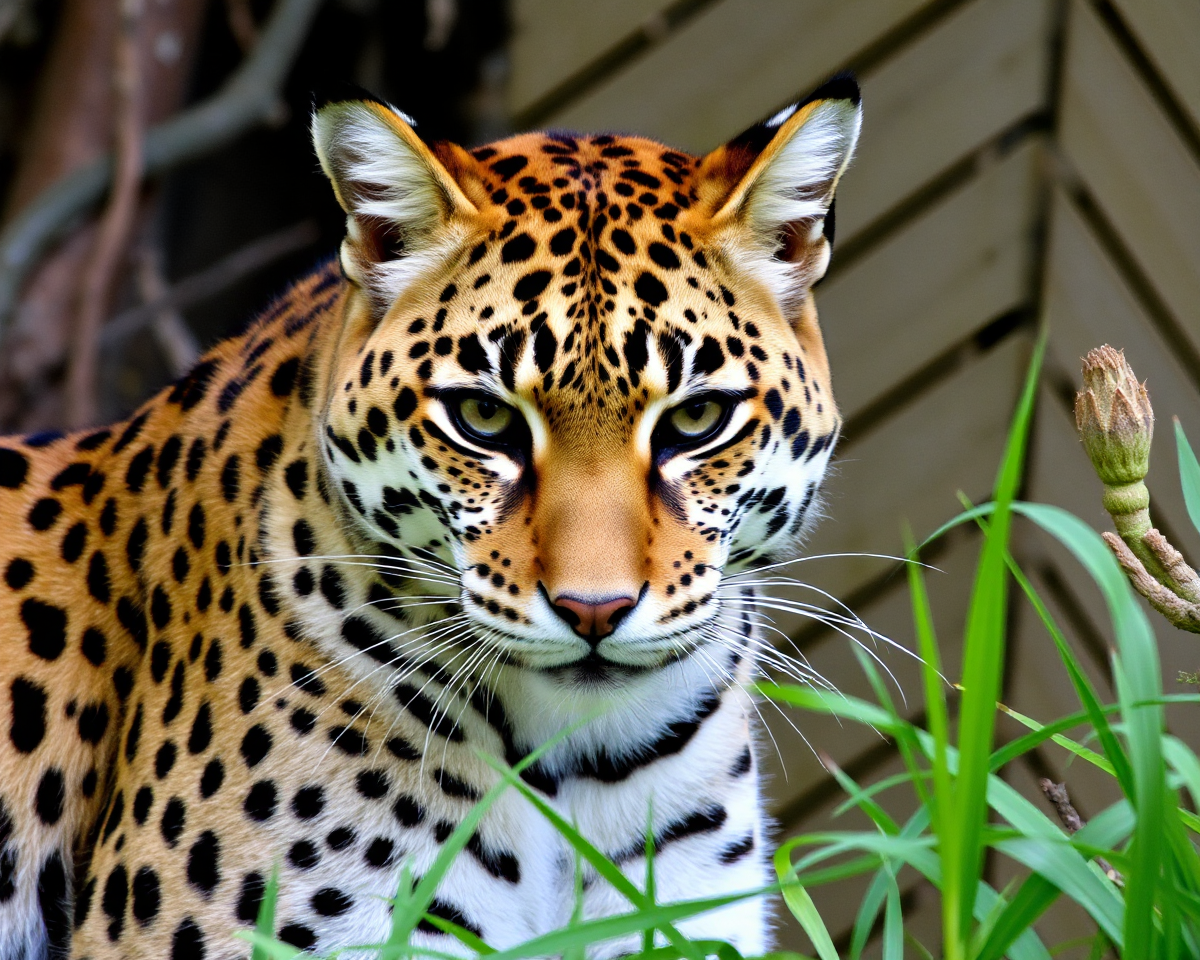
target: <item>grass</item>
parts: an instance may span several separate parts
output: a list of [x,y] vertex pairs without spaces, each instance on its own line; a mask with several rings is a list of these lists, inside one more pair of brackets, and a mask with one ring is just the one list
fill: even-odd
[[[984,531],[964,633],[957,724],[951,724],[950,689],[940,673],[943,659],[920,563],[908,563],[908,581],[922,675],[924,727],[901,716],[872,660],[860,655],[874,701],[795,684],[759,683],[759,694],[798,709],[872,727],[896,741],[904,772],[863,787],[835,767],[831,771],[847,794],[841,810],[858,809],[870,820],[871,829],[807,833],[785,839],[773,855],[777,884],[725,897],[670,903],[655,901],[651,839],[647,839],[647,872],[640,886],[628,878],[518,775],[551,743],[512,769],[491,759],[501,779],[447,840],[434,864],[418,880],[407,867],[393,904],[391,934],[384,944],[362,945],[382,958],[444,956],[448,953],[411,944],[422,918],[458,940],[456,953],[502,960],[554,955],[581,960],[596,943],[634,935],[645,960],[739,958],[731,944],[689,940],[676,926],[687,918],[745,898],[777,894],[805,930],[820,960],[856,960],[876,938],[883,960],[939,955],[950,960],[1047,960],[1066,945],[1046,945],[1034,924],[1061,897],[1077,903],[1095,927],[1084,947],[1090,957],[1163,958],[1200,957],[1200,821],[1181,795],[1200,805],[1200,757],[1164,729],[1164,704],[1200,701],[1200,696],[1164,696],[1156,640],[1143,609],[1099,534],[1070,514],[1055,507],[1017,501],[1042,352],[1038,345],[1012,425],[991,502],[969,507],[930,539],[959,524],[975,523]],[[560,833],[576,855],[575,911],[565,928],[499,951],[453,924],[426,914],[438,884],[492,803],[509,789],[519,791]],[[1030,521],[1063,544],[1100,586],[1117,641],[1111,660],[1118,700],[1104,704],[1041,598],[1008,551],[1009,534],[1015,517]],[[1038,721],[999,705],[1011,593],[1019,594],[1046,627],[1080,707],[1062,718]],[[1049,743],[1113,780],[1122,796],[1073,835],[999,776],[1002,767]],[[905,928],[898,875],[914,870],[940,892],[942,943],[920,944]],[[847,948],[840,955],[809,891],[856,878],[866,883]],[[582,875],[585,864],[629,901],[627,912],[597,920],[582,917]],[[277,881],[271,878],[255,931],[238,933],[253,945],[255,959],[297,957],[301,951],[272,939]],[[1181,479],[1190,516],[1200,530],[1200,466],[1177,426]],[[1008,860],[1020,878],[1001,891],[983,877],[988,858]],[[1002,711],[1029,731],[998,748],[993,734]],[[916,811],[901,823],[888,812],[904,789],[916,799]],[[1121,875],[1116,880],[1096,862],[1101,857]],[[1082,741],[1066,735],[1082,725],[1087,731]]]

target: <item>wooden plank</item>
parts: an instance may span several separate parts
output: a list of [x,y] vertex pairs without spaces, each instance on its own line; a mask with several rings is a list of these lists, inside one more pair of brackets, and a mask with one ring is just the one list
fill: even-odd
[[817,85],[860,50],[922,7],[928,0],[782,0],[724,0],[696,16],[636,62],[553,117],[550,125],[583,130],[632,130],[694,152],[708,150]]
[[511,9],[513,31],[509,51],[512,66],[507,89],[508,106],[511,113],[517,113],[646,24],[653,22],[671,0],[514,0]]
[[1042,0],[978,0],[963,7],[862,79],[865,122],[856,158],[839,189],[837,224],[839,237],[848,237],[1002,130],[1041,107],[1046,95],[1049,58],[1049,4]]
[[[1171,416],[1179,416],[1192,437],[1200,442],[1200,399],[1195,384],[1126,287],[1072,203],[1060,192],[1056,192],[1052,206],[1052,222],[1043,302],[1046,318],[1052,332],[1051,353],[1076,383],[1080,383],[1079,358],[1094,347],[1107,343],[1123,349],[1138,377],[1147,383],[1159,423],[1157,441],[1152,448],[1150,481],[1155,516],[1163,519],[1179,542],[1175,545],[1200,562],[1200,539],[1189,520],[1179,484]],[[1098,501],[1100,488],[1095,480],[1078,494]]]
[[805,555],[852,554],[804,563],[804,577],[816,586],[841,597],[893,566],[890,562],[862,555],[868,553],[900,554],[902,525],[907,521],[919,538],[960,511],[956,494],[960,489],[978,502],[988,497],[1000,457],[1009,421],[1028,358],[1028,344],[1023,337],[1012,337],[928,392],[867,435],[853,440],[841,453],[825,489],[825,518],[805,548]]
[[1030,239],[1036,214],[1036,178],[1037,142],[1030,141],[910,223],[886,242],[841,271],[836,270],[815,294],[832,366],[834,391],[841,410],[848,417],[991,320],[1029,300]]
[[1115,0],[1115,5],[1145,51],[1195,123],[1200,124],[1200,59],[1197,55],[1197,47],[1200,42],[1200,5],[1193,0],[1156,0],[1152,4],[1141,0]]
[[1061,111],[1061,141],[1066,153],[1140,267],[1194,343],[1200,347],[1200,259],[1200,169],[1091,8],[1079,0],[1072,3]]

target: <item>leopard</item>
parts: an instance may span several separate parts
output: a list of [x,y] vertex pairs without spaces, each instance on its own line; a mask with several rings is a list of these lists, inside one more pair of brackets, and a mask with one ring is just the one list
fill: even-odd
[[[771,643],[750,574],[800,555],[841,426],[812,290],[831,260],[835,188],[852,157],[862,118],[856,80],[841,75],[711,152],[694,156],[638,135],[532,131],[472,149],[421,137],[408,115],[367,94],[326,101],[311,114],[314,151],[347,220],[341,247],[186,374],[112,427],[0,438],[0,959],[249,957],[245,938],[272,893],[275,938],[302,951],[325,952],[385,941],[399,883],[423,876],[483,796],[515,778],[529,790],[501,789],[442,877],[412,942],[443,953],[467,953],[456,928],[502,950],[570,923],[628,913],[631,901],[575,852],[536,797],[641,887],[651,857],[657,901],[730,896],[728,904],[678,923],[682,935],[727,941],[748,957],[770,949],[775,923],[766,897],[741,896],[770,883],[770,843],[753,683]],[[592,948],[597,958],[629,953],[641,943],[625,936]]]

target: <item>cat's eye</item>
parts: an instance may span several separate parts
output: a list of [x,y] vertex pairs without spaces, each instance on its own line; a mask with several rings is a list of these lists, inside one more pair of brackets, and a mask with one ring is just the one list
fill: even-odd
[[711,392],[691,398],[668,410],[661,418],[654,432],[653,444],[660,451],[676,451],[697,446],[717,436],[728,422],[731,412],[737,405],[737,397],[723,393]]
[[466,439],[480,446],[501,450],[511,455],[517,455],[527,450],[529,443],[529,433],[523,417],[514,407],[489,394],[475,391],[449,391],[439,395],[457,431]]
[[493,440],[506,432],[512,424],[516,414],[513,408],[494,399],[477,397],[468,397],[459,401],[457,410],[460,423],[467,428],[467,432],[481,439]]
[[682,436],[692,439],[707,437],[722,420],[724,416],[725,405],[714,399],[701,399],[683,404],[673,409],[669,414],[671,426]]

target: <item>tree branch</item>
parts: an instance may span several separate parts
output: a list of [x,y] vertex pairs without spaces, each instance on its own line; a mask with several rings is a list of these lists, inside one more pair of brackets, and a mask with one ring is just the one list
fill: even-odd
[[254,240],[203,269],[182,279],[144,304],[124,310],[111,319],[101,331],[101,342],[105,345],[113,344],[141,329],[163,311],[181,309],[222,291],[243,277],[280,258],[310,245],[318,238],[319,232],[314,221],[302,222]]
[[[1038,782],[1040,788],[1047,799],[1054,807],[1068,834],[1073,835],[1086,825],[1070,800],[1065,783],[1057,784],[1047,778],[1042,778]],[[1095,857],[1096,863],[1114,883],[1123,886],[1124,880],[1121,874],[1102,857]]]
[[143,167],[142,143],[141,76],[138,52],[138,30],[141,17],[142,0],[122,0],[114,46],[114,110],[113,123],[116,152],[116,174],[112,192],[78,289],[71,352],[66,385],[66,421],[71,428],[85,427],[96,418],[96,371],[99,352],[99,331],[105,316],[115,275],[127,248],[136,214]]
[[[253,52],[214,96],[150,130],[143,141],[144,173],[151,176],[227,144],[247,129],[278,116],[277,96],[322,0],[278,0]],[[77,219],[101,199],[113,178],[113,158],[111,154],[85,166],[48,187],[0,232],[0,338],[25,277],[52,243],[68,231]]]

